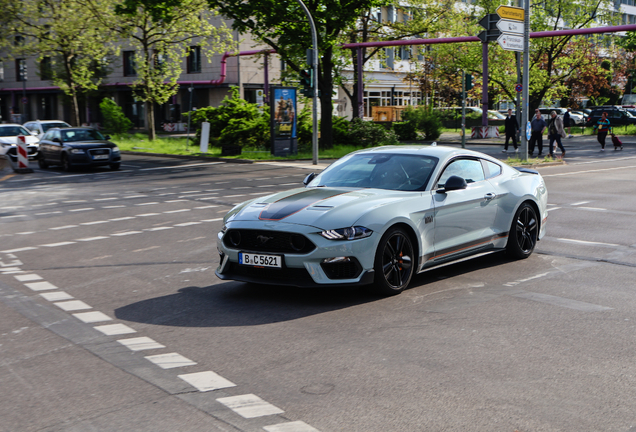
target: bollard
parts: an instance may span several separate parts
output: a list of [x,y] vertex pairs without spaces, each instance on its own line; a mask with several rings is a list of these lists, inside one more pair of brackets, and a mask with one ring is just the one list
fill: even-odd
[[210,127],[210,123],[208,122],[202,122],[201,129],[200,151],[202,153],[207,153],[208,149],[209,139]]
[[[25,136],[21,135],[17,137],[17,144],[16,148],[17,158],[17,166],[13,166],[15,173],[33,173],[33,170],[28,167],[29,162],[28,159],[28,153],[26,141]],[[9,157],[9,161],[12,162]]]

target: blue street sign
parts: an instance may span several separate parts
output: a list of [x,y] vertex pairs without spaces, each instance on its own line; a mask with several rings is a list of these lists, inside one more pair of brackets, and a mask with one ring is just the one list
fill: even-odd
[[527,122],[526,129],[526,136],[527,140],[530,140],[531,136],[531,123],[529,122]]

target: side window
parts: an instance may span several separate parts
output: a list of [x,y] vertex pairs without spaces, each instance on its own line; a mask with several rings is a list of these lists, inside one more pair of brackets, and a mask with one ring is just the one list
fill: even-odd
[[23,126],[28,130],[31,131],[35,130],[34,128],[34,124],[32,123],[27,123]]
[[497,176],[501,174],[502,170],[500,166],[492,162],[488,161],[484,161],[486,166],[486,179],[489,179]]
[[42,140],[47,140],[49,141],[53,139],[53,131],[49,131],[43,136]]
[[52,139],[56,138],[60,139],[60,143],[61,141],[61,134],[59,130],[54,130],[53,133]]
[[459,159],[451,162],[444,170],[437,183],[439,187],[443,187],[449,177],[453,176],[453,175],[461,177],[465,179],[467,183],[471,183],[481,181],[485,179],[484,172],[480,161],[472,159]]

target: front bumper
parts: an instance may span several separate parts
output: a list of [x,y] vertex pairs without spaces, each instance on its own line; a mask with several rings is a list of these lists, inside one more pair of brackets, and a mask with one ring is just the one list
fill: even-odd
[[[39,147],[35,145],[27,145],[27,152],[29,160],[37,160],[39,153]],[[10,156],[12,161],[17,161],[17,146],[10,146],[6,151],[6,155]]]
[[110,153],[106,159],[97,159],[89,153],[83,153],[81,154],[70,154],[70,161],[72,165],[77,166],[98,166],[109,165],[115,163],[121,163],[121,158],[120,153]]
[[[227,224],[227,230],[256,230],[264,235],[272,236],[271,232],[285,232],[303,235],[317,247],[307,253],[270,252],[229,247],[223,242],[224,234],[219,232],[217,240],[217,248],[221,258],[221,262],[215,273],[221,280],[233,280],[263,284],[270,284],[303,287],[346,285],[365,285],[373,283],[374,277],[373,265],[379,236],[375,233],[366,238],[350,241],[338,241],[328,240],[320,235],[320,230],[310,226],[260,221],[256,222],[235,221]],[[239,265],[239,252],[250,252],[283,256],[282,269]],[[342,257],[346,258],[346,269],[337,268],[338,263],[325,263],[324,261]]]

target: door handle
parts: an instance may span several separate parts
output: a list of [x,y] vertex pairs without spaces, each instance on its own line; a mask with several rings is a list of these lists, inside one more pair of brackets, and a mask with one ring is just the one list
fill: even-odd
[[496,194],[492,193],[487,193],[484,197],[484,199],[489,201],[490,200],[494,199],[496,196]]

